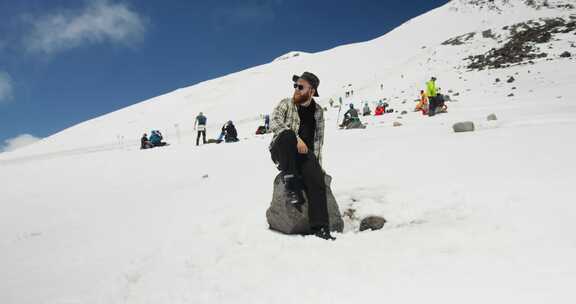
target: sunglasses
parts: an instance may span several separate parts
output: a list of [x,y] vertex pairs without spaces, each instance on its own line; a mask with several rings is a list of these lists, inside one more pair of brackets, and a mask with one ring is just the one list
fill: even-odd
[[306,87],[300,84],[294,83],[294,89],[296,89],[300,91],[303,91]]

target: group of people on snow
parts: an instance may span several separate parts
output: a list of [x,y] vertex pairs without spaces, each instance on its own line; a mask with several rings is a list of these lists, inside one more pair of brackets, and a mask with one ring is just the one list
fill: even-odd
[[141,149],[148,149],[156,147],[166,146],[168,144],[165,142],[163,142],[163,137],[162,133],[158,130],[152,130],[149,139],[147,134],[145,132],[141,138]]
[[445,103],[446,97],[440,92],[440,88],[437,88],[436,83],[436,77],[432,77],[426,84],[426,91],[422,90],[420,92],[420,99],[414,110],[416,112],[420,111],[423,115],[434,116],[435,114],[447,112],[447,107]]
[[[230,143],[239,141],[238,136],[238,132],[233,122],[229,120],[222,126],[219,138],[213,142],[219,143],[223,142]],[[141,149],[147,149],[169,145],[165,142],[163,142],[163,136],[159,130],[152,130],[149,138],[145,132],[141,139]],[[209,143],[206,138],[207,118],[202,111],[195,117],[194,130],[197,131],[196,140],[196,145],[199,146],[201,138],[203,144]],[[267,131],[269,128],[269,117],[265,125]]]

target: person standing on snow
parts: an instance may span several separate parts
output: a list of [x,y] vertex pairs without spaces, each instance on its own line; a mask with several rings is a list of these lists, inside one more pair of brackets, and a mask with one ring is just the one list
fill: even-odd
[[429,116],[433,116],[435,115],[436,105],[436,97],[437,95],[436,78],[432,76],[431,80],[426,83],[426,87],[427,89],[426,93],[428,97],[428,106],[429,104],[428,110],[428,114]]
[[323,110],[321,106],[317,104],[313,97],[318,97],[318,88],[320,81],[315,75],[309,72],[305,72],[300,76],[294,75],[292,79],[294,83],[294,92],[293,97],[284,99],[275,107],[271,118],[271,129],[274,135],[269,148],[273,162],[277,165],[286,186],[288,203],[294,204],[299,209],[304,202],[302,192],[305,191],[309,202],[308,210],[311,230],[315,236],[328,240],[335,240],[330,233],[330,229],[327,202],[327,188],[325,182],[325,174],[321,165],[325,123]]
[[264,118],[264,126],[266,129],[267,132],[270,128],[270,115],[268,114],[266,114]]
[[194,125],[194,130],[195,130],[199,131],[197,133],[196,144],[198,147],[199,143],[200,136],[202,136],[203,142],[204,145],[206,142],[206,126],[207,120],[206,115],[205,117],[201,111],[197,117],[196,117]]

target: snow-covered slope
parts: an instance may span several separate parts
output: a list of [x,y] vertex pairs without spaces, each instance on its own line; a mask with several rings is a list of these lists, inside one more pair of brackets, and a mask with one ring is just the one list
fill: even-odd
[[[576,65],[573,57],[560,57],[565,52],[575,53],[576,36],[569,30],[576,13],[565,1],[485,1],[462,0],[453,2],[412,20],[383,37],[314,54],[290,57],[173,92],[75,126],[20,151],[0,154],[0,303],[343,303],[371,301],[401,303],[573,303],[571,287],[576,279],[576,241],[574,169],[576,118]],[[307,70],[319,74],[321,101],[324,105],[353,88],[355,96],[343,99],[345,103],[375,102],[383,97],[398,113],[364,118],[367,130],[337,130],[338,108],[328,108],[324,166],[333,178],[333,190],[342,211],[347,211],[345,232],[333,243],[311,237],[287,236],[268,231],[265,216],[276,171],[266,150],[270,136],[252,136],[261,114],[269,112],[277,101],[291,93],[291,75]],[[209,116],[209,135],[216,136],[221,123],[232,118],[239,127],[241,143],[194,147],[192,135],[193,116],[201,110]],[[429,118],[411,111],[419,91],[430,76],[435,75],[444,92],[451,96],[448,113]],[[488,63],[511,41],[527,47],[526,55],[546,53],[547,57],[508,59],[497,69],[469,65],[483,54]],[[140,152],[135,139],[151,128],[163,130],[172,146]],[[389,221],[381,231],[357,233],[358,221],[366,215],[382,215]],[[550,29],[548,39],[532,41],[531,35],[551,18],[561,18],[564,22]],[[451,131],[452,122],[474,120],[478,129],[473,133],[456,134]],[[498,115],[498,121],[485,121],[490,112]]]
[[[321,79],[321,102],[325,104],[331,98],[343,97],[345,85],[352,84],[361,97],[375,99],[405,91],[405,97],[410,99],[417,95],[414,90],[421,87],[423,82],[432,74],[443,77],[440,82],[444,87],[458,88],[466,84],[450,76],[463,71],[463,58],[488,50],[504,40],[482,39],[463,46],[451,47],[440,44],[447,40],[467,33],[484,31],[539,18],[563,17],[568,19],[576,13],[574,9],[553,7],[536,9],[525,5],[520,1],[489,1],[491,9],[485,9],[483,1],[462,0],[451,2],[442,7],[409,21],[386,35],[371,41],[338,47],[327,51],[293,57],[297,52],[288,54],[290,60],[276,60],[270,63],[178,90],[85,122],[63,131],[19,152],[25,154],[50,153],[80,149],[109,149],[123,143],[135,145],[141,134],[152,129],[161,129],[174,143],[179,132],[180,137],[191,136],[194,118],[201,110],[208,116],[210,123],[209,131],[214,136],[225,121],[231,119],[239,123],[241,131],[252,133],[255,122],[263,113],[268,113],[279,100],[291,94],[291,76],[306,70],[316,73]],[[385,83],[385,91],[373,91],[381,83]],[[564,41],[574,41],[573,32],[565,36]],[[549,1],[557,5],[567,1]]]

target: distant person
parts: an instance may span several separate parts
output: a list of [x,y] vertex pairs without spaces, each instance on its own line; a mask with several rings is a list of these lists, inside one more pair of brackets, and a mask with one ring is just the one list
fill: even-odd
[[237,142],[239,141],[237,131],[232,121],[228,121],[224,128],[224,139],[226,143]]
[[420,94],[420,100],[418,104],[416,106],[414,110],[415,111],[417,112],[420,111],[424,114],[422,115],[427,115],[428,111],[428,97],[425,91],[421,89]]
[[364,105],[363,110],[363,116],[367,116],[371,115],[371,110],[368,104],[368,103],[367,101]]
[[146,133],[144,133],[141,139],[141,148],[139,149],[148,149],[153,147],[148,138]]
[[163,136],[160,131],[156,130],[152,130],[151,133],[149,140],[150,143],[152,147],[157,147],[164,146],[167,144],[161,140],[163,140]]
[[445,103],[445,95],[444,95],[440,92],[440,88],[438,88],[436,97],[435,106],[436,106],[435,111],[437,113],[446,113],[447,111],[447,107]]
[[430,82],[429,80],[426,84],[426,93],[428,97],[428,114],[429,116],[433,116],[435,115],[437,91],[436,82],[437,79],[435,77],[431,77]]
[[359,120],[359,114],[357,110],[355,109],[353,104],[351,103],[347,112],[345,112],[344,117],[344,119],[341,125],[341,127],[345,127],[352,122],[356,120]]
[[386,106],[384,105],[386,104],[381,101],[380,100],[375,110],[375,116],[380,116],[384,114],[385,114]]
[[198,116],[196,117],[194,125],[194,130],[195,130],[199,131],[197,133],[196,144],[198,147],[199,143],[200,136],[202,136],[203,142],[204,145],[206,142],[206,126],[207,120],[206,116],[203,115],[203,112],[200,112]]
[[270,115],[268,114],[266,114],[264,118],[264,126],[266,129],[267,132],[270,128]]

